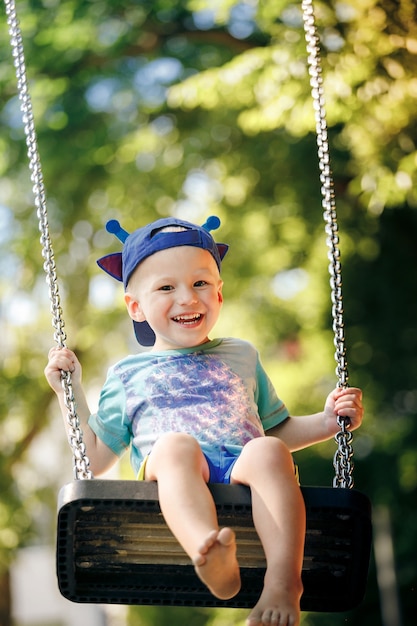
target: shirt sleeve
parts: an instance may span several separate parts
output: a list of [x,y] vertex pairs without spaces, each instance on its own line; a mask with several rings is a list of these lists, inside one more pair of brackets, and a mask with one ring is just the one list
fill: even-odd
[[131,437],[131,432],[126,417],[126,400],[124,388],[119,378],[111,371],[110,371],[100,394],[99,404],[97,413],[90,416],[88,423],[97,436],[117,455],[120,456],[130,447]]
[[271,381],[264,369],[258,356],[256,372],[257,382],[256,402],[257,402],[259,414],[264,430],[266,431],[283,422],[289,417],[289,413],[283,401],[279,398]]

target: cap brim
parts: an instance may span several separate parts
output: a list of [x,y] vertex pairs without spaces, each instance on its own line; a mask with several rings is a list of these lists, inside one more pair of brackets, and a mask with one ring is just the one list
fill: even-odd
[[156,337],[154,332],[146,321],[144,322],[139,322],[133,321],[134,330],[136,338],[140,345],[147,347],[153,346],[155,342]]

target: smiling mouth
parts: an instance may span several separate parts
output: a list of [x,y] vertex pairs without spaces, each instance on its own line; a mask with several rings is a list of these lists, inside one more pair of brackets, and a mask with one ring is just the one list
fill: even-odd
[[185,325],[192,325],[201,320],[203,315],[199,314],[191,314],[189,315],[181,315],[173,317],[173,321],[180,324]]

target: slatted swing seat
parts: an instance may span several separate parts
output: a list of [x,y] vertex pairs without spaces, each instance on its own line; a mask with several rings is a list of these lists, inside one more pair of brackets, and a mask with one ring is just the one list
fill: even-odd
[[[198,606],[251,607],[255,605],[262,588],[265,566],[263,551],[253,527],[250,494],[247,488],[239,485],[210,485],[217,509],[220,525],[234,527],[238,541],[238,555],[242,570],[242,590],[234,599],[225,601],[213,597],[199,581],[189,560],[166,526],[160,511],[156,484],[132,481],[93,480],[75,408],[70,374],[62,374],[71,435],[70,440],[74,455],[74,481],[62,488],[59,497],[57,533],[57,575],[60,592],[73,602]],[[305,586],[300,608],[310,611],[346,611],[358,606],[365,593],[371,543],[371,505],[365,495],[353,489],[352,437],[346,418],[339,418],[340,431],[336,437],[338,445],[334,460],[336,473],[332,487],[302,487],[307,513],[307,526],[302,577]],[[344,341],[340,258],[332,177],[330,169],[318,39],[311,0],[302,1],[312,92],[315,105],[318,151],[329,259],[333,323],[335,338],[338,386],[347,387],[347,372]],[[49,288],[55,340],[59,347],[64,347],[66,341],[53,252],[49,234],[44,188],[27,80],[21,33],[13,0],[5,0],[14,59],[39,222],[45,271]]]
[[[167,527],[160,512],[156,482],[93,480],[73,481],[63,487],[59,497],[57,552],[57,566],[60,591],[66,598],[75,602],[253,608],[261,592],[265,570],[264,554],[252,522],[250,492],[245,486],[213,484],[209,486],[216,503],[220,526],[230,526],[236,531],[243,588],[235,598],[225,601],[215,598],[198,579],[188,558]],[[302,487],[307,513],[307,525],[303,572],[304,593],[300,604],[303,611],[344,611],[352,609],[361,602],[366,588],[371,532],[369,499],[356,490],[328,487]]]

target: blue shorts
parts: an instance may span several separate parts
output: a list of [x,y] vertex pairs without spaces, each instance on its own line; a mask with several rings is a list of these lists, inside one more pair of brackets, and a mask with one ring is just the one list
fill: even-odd
[[239,456],[242,449],[237,446],[232,446],[232,450],[224,445],[217,447],[206,445],[202,445],[201,447],[209,468],[209,483],[218,483],[229,484],[232,470]]

